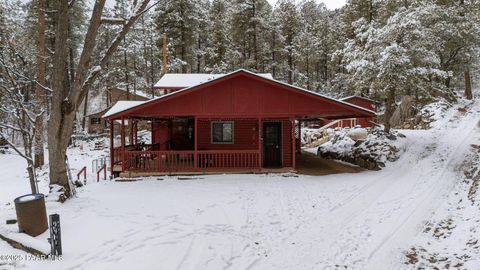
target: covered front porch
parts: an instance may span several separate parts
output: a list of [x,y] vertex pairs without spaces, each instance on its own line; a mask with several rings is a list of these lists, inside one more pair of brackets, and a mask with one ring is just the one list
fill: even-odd
[[215,118],[209,117],[179,116],[177,117],[141,117],[123,118],[110,122],[111,128],[111,165],[112,175],[129,177],[134,176],[174,174],[190,174],[228,172],[232,173],[259,172],[271,171],[278,172],[293,171],[296,166],[294,153],[299,149],[299,122],[292,118],[227,117]]

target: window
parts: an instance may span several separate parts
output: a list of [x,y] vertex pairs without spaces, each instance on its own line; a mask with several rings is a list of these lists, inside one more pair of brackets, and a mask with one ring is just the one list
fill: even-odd
[[212,143],[221,144],[233,144],[233,135],[234,125],[233,121],[214,121],[216,122],[212,122]]
[[93,125],[97,125],[101,124],[101,118],[96,117],[92,117],[91,119],[90,117],[90,124]]

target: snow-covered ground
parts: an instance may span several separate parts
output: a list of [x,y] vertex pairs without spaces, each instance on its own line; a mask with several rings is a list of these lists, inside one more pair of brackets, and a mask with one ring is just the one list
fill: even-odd
[[[173,177],[153,177],[135,182],[93,181],[92,173],[86,187],[78,189],[77,197],[62,204],[51,202],[47,204],[48,214],[59,213],[61,217],[64,256],[62,261],[21,261],[15,267],[30,269],[403,269],[417,268],[418,264],[407,264],[406,253],[413,247],[430,248],[434,252],[466,248],[463,235],[451,242],[431,241],[431,233],[425,233],[426,224],[433,224],[447,216],[458,223],[459,234],[469,231],[468,238],[479,238],[479,232],[468,230],[479,225],[477,209],[464,207],[465,212],[451,210],[462,195],[463,164],[467,156],[471,156],[471,144],[480,144],[480,102],[457,104],[445,112],[430,130],[401,130],[407,137],[404,152],[398,161],[389,164],[382,171],[323,176],[310,176],[289,174],[200,176],[183,178]],[[0,179],[0,229],[15,231],[16,225],[4,225],[4,219],[15,216],[12,204],[5,205],[15,197],[28,191],[28,184],[21,169],[22,160],[14,155],[0,155],[0,169],[3,175]],[[89,166],[94,153],[88,151],[82,155],[76,148],[70,158],[73,167]],[[467,269],[480,269],[479,254],[471,251]],[[0,241],[0,255],[18,252]],[[45,233],[36,241],[46,241]],[[0,262],[0,267],[13,268]]]

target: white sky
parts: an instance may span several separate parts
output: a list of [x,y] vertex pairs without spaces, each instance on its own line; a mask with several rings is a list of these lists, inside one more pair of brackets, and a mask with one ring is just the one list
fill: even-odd
[[[346,1],[347,0],[315,0],[318,2],[324,2],[328,9],[334,9],[339,8],[345,5]],[[278,0],[267,0],[273,7],[277,1]]]

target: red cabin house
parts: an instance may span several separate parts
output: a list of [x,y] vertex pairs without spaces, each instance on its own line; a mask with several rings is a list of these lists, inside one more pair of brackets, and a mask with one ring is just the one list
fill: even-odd
[[[340,119],[356,117],[375,117],[375,112],[361,107],[324,96],[244,70],[239,70],[145,102],[120,102],[113,106],[104,116],[111,124],[115,121],[121,122],[120,130],[116,132],[111,128],[111,170],[114,175],[137,176],[142,175],[223,172],[240,172],[283,171],[294,170],[296,165],[295,156],[300,126],[299,121],[324,119]],[[138,141],[136,126],[143,120],[151,125],[151,141],[144,143]],[[114,145],[114,139],[119,133],[120,139],[119,145]],[[125,136],[128,127],[129,139]]]

